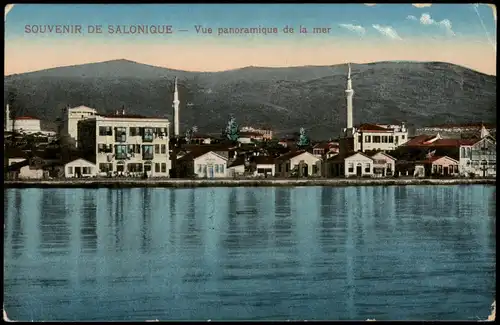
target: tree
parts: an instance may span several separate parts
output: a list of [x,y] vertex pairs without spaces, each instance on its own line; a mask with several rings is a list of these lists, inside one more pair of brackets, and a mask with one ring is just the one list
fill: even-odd
[[309,145],[309,140],[305,133],[305,129],[304,128],[300,128],[300,133],[299,140],[297,144],[298,147],[305,147]]
[[225,137],[231,141],[237,141],[239,138],[239,127],[236,122],[236,119],[233,117],[231,117],[230,120],[229,120],[225,130],[224,129],[223,136]]
[[198,130],[197,126],[194,126],[190,128],[186,131],[185,137],[186,143],[190,143],[194,134],[197,134],[195,133],[199,131]]

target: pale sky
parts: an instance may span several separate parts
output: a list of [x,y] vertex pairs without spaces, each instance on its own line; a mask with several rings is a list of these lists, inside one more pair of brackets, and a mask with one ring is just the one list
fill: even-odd
[[[207,4],[83,5],[69,4],[65,5],[17,4],[6,14],[5,74],[22,73],[56,67],[119,59],[125,59],[152,65],[190,71],[217,71],[252,66],[270,66],[333,65],[348,62],[361,63],[396,60],[449,62],[496,76],[496,21],[489,5],[455,4],[414,5],[410,4],[379,4],[375,5],[353,4]],[[110,33],[109,27],[139,25],[172,25],[173,34],[137,35]],[[278,34],[258,35],[218,35],[219,29],[230,27],[254,28],[277,28]],[[37,25],[81,25],[83,30],[80,34],[34,33]],[[103,34],[88,34],[88,26],[102,25]],[[212,28],[212,34],[196,33],[195,24]],[[328,33],[312,34],[313,27],[329,28]],[[283,26],[294,27],[294,33],[283,33]],[[299,33],[300,26],[307,28],[308,33]]]

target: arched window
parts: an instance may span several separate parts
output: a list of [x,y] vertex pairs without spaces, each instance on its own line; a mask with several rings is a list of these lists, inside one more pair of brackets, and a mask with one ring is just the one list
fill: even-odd
[[460,149],[461,151],[460,157],[463,158],[467,157],[465,156],[466,154],[466,149],[467,148],[463,147]]

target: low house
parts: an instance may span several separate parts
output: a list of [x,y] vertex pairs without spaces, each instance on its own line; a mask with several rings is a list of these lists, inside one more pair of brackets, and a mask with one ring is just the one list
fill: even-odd
[[28,154],[22,150],[16,147],[10,147],[12,148],[5,149],[4,152],[5,163],[4,164],[5,166],[9,166],[14,164],[25,160],[29,158]]
[[358,177],[373,177],[373,172],[374,160],[370,157],[360,152],[359,152],[344,158],[344,176],[347,177],[357,176]]
[[427,160],[423,162],[425,169],[425,173],[427,177],[427,175],[438,176],[459,176],[459,161],[446,156],[442,157],[432,157]]
[[379,152],[371,156],[373,160],[373,173],[375,177],[393,176],[394,174],[396,162],[396,158],[395,158],[384,152]]
[[15,163],[9,166],[7,166],[6,171],[7,175],[6,175],[8,179],[42,179],[48,177],[48,172],[44,171],[43,167],[45,163],[37,157],[27,159],[23,161]]
[[255,176],[265,176],[263,177],[271,176],[275,176],[275,158],[271,156],[256,156],[252,158],[255,165]]
[[194,176],[200,178],[223,178],[227,177],[227,167],[228,159],[227,152],[218,152],[210,151],[208,152],[190,152],[179,159],[178,158],[178,163],[182,165],[182,173],[181,177],[185,177]]
[[81,177],[93,177],[97,176],[98,170],[97,166],[91,162],[81,158],[79,158],[68,162],[64,164],[64,177],[68,178]]
[[360,152],[355,153],[351,152],[337,155],[326,160],[327,167],[325,168],[327,177],[373,177],[373,172],[374,160],[370,157],[365,154]]
[[238,156],[233,162],[228,165],[228,170],[229,176],[234,177],[240,175],[246,175],[254,177],[271,177],[275,175],[275,158],[270,156],[249,156],[251,157]]
[[315,177],[321,176],[321,159],[308,152],[304,150],[300,150],[298,151],[293,151],[276,158],[275,169],[275,175],[281,177],[286,177],[295,176],[300,177],[317,176]]
[[228,176],[231,177],[243,176],[248,167],[245,164],[245,157],[243,156],[239,156],[231,162],[228,166]]

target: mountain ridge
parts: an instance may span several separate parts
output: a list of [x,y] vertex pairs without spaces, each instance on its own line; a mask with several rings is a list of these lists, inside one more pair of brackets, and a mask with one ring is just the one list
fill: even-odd
[[[216,132],[222,129],[230,115],[235,116],[239,124],[271,124],[279,133],[293,133],[303,126],[313,137],[326,138],[336,135],[345,123],[345,93],[347,65],[284,67],[248,67],[218,72],[194,72],[151,66],[124,59],[55,68],[4,77],[4,94],[16,93],[17,114],[24,115],[44,116],[44,121],[55,122],[64,107],[83,105],[94,107],[104,113],[111,113],[124,105],[129,113],[172,118],[173,80],[178,76],[181,105],[180,115],[181,127],[199,126],[200,132]],[[438,123],[462,123],[480,120],[496,124],[496,77],[445,62],[402,62],[382,61],[365,64],[351,64],[354,93],[354,122],[389,123],[405,121],[410,125],[420,126]]]

